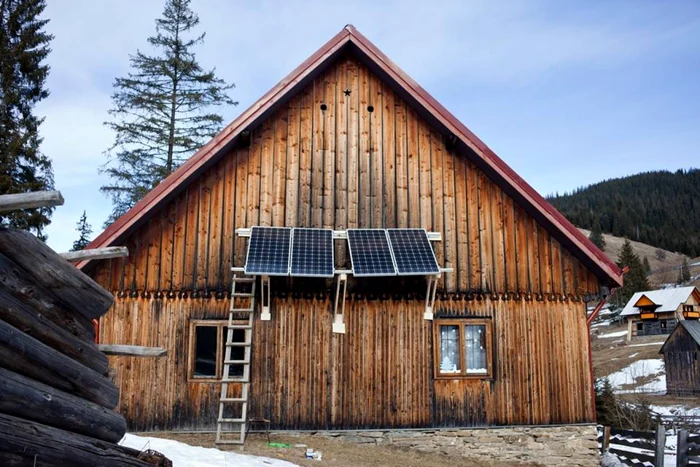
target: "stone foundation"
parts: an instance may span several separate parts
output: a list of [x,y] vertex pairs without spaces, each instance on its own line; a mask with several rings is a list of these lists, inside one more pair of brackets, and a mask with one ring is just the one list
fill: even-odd
[[388,444],[407,447],[423,452],[440,453],[450,456],[464,456],[480,460],[497,462],[503,465],[522,463],[530,463],[546,466],[592,467],[601,465],[596,438],[597,434],[595,425],[576,425],[570,426],[490,428],[486,429],[451,429],[332,432],[318,432],[317,435],[335,438],[355,443]]

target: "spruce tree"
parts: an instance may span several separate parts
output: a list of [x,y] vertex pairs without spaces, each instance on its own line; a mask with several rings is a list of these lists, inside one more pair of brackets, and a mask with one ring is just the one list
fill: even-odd
[[86,211],[84,211],[77,224],[76,230],[79,234],[79,238],[74,242],[71,251],[76,251],[84,249],[90,242],[89,236],[92,232],[91,225],[87,222]]
[[681,263],[679,270],[677,281],[678,284],[682,284],[686,283],[690,281],[690,271],[689,267],[688,258],[684,256]]
[[628,271],[623,277],[624,285],[616,290],[614,301],[617,306],[623,306],[627,303],[634,293],[647,290],[650,288],[644,268],[644,266],[638,255],[634,251],[629,239],[626,239],[618,255],[617,265],[621,268],[628,267]]
[[643,259],[643,263],[642,261],[644,271],[646,276],[650,276],[649,275],[651,271],[651,267],[648,258],[645,256]]
[[138,51],[130,59],[132,71],[125,78],[117,78],[114,83],[113,108],[109,111],[113,120],[104,123],[116,133],[115,143],[107,152],[109,160],[103,171],[110,176],[110,183],[100,189],[113,201],[113,211],[107,223],[111,223],[135,204],[221,129],[223,118],[210,110],[215,106],[237,104],[226,94],[233,86],[216,77],[214,70],[204,71],[196,59],[192,48],[203,42],[205,34],[193,35],[192,31],[199,22],[198,16],[190,9],[190,0],[167,0],[162,18],[156,20],[156,35],[149,38],[148,42],[155,50],[155,56]]
[[595,222],[589,236],[589,240],[602,250],[605,250],[606,244],[599,222]]
[[[49,46],[52,36],[43,31],[48,20],[39,18],[45,9],[45,0],[0,0],[0,195],[53,189],[53,173],[50,159],[39,150],[41,139],[38,130],[43,119],[34,115],[34,108],[37,103],[48,96],[49,92],[44,87],[49,70],[45,60],[50,50]],[[43,228],[50,223],[51,208],[41,208],[0,214],[0,224],[32,231],[43,239]]]

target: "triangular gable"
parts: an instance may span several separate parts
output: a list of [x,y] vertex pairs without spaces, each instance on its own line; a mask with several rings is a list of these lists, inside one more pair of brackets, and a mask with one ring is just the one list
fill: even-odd
[[665,353],[670,343],[674,342],[675,335],[680,332],[686,332],[691,339],[700,347],[700,321],[694,321],[683,320],[678,322],[675,328],[671,332],[662,346],[659,352],[661,354]]
[[634,304],[635,307],[643,307],[658,306],[657,304],[650,299],[645,295],[642,295]]
[[[130,231],[146,219],[190,181],[221,157],[227,148],[234,144],[240,134],[265,118],[298,89],[303,86],[349,46],[367,66],[394,87],[410,103],[422,110],[430,123],[455,136],[456,141],[468,148],[476,156],[474,162],[507,192],[511,195],[585,265],[606,283],[622,285],[622,273],[614,263],[583,234],[518,175],[485,144],[351,25],[348,25],[328,42],[200,149],[186,162],[150,192],[138,203],[91,242],[88,248],[106,247],[115,244]],[[80,262],[77,267],[83,268],[88,262]]]

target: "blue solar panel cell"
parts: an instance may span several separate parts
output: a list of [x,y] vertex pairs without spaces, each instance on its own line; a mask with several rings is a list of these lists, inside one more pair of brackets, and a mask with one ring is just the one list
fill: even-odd
[[399,275],[426,275],[439,273],[439,267],[434,253],[427,236],[427,232],[423,229],[414,228],[412,229],[388,229],[387,231]]
[[357,277],[367,276],[392,276],[396,275],[396,270],[386,231],[383,229],[349,229],[347,232],[353,275]]
[[289,275],[290,267],[290,249],[292,232],[292,228],[270,227],[261,227],[257,226],[251,228],[251,233],[248,245],[248,250],[245,268],[245,274],[254,275],[284,276]]
[[293,232],[291,270],[291,276],[322,277],[333,277],[335,271],[333,241],[333,231],[329,229],[294,228]]

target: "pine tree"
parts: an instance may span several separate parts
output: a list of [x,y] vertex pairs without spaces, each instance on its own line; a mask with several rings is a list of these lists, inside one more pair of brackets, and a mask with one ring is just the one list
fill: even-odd
[[[50,50],[49,44],[52,37],[43,30],[48,21],[39,18],[45,7],[45,0],[0,0],[0,195],[53,189],[53,173],[50,159],[40,152],[41,139],[38,130],[43,120],[33,114],[35,105],[50,94],[44,87],[49,70],[45,60]],[[10,212],[0,215],[0,225],[6,225],[35,232],[40,238],[44,238],[42,229],[50,223],[51,207]]]
[[599,222],[595,222],[589,236],[589,238],[596,246],[602,250],[605,250],[606,244]]
[[648,290],[650,288],[644,268],[643,264],[639,257],[634,251],[629,239],[626,239],[619,253],[617,263],[620,268],[628,267],[628,271],[623,277],[624,285],[616,290],[614,300],[617,306],[624,306],[635,292]]
[[207,111],[213,106],[237,104],[226,94],[233,86],[216,77],[213,69],[205,72],[197,61],[192,49],[203,42],[205,35],[192,36],[191,30],[199,23],[198,17],[190,8],[190,0],[167,0],[162,18],[156,20],[156,34],[147,40],[156,49],[157,55],[148,55],[139,51],[130,58],[132,71],[124,78],[117,78],[114,84],[112,120],[104,123],[116,133],[115,143],[107,152],[110,160],[103,170],[112,180],[100,190],[113,201],[113,211],[107,223],[112,222],[137,202],[220,130],[223,120],[221,115]]
[[677,284],[682,284],[686,283],[690,281],[690,271],[689,267],[688,258],[684,256],[681,263],[677,280]]
[[79,232],[79,238],[73,244],[71,251],[76,251],[84,249],[90,242],[89,236],[92,232],[91,225],[87,222],[86,211],[84,211],[77,224],[76,232]]
[[644,271],[646,276],[650,276],[649,275],[651,271],[651,267],[648,258],[645,256],[643,259],[643,263],[642,261]]

